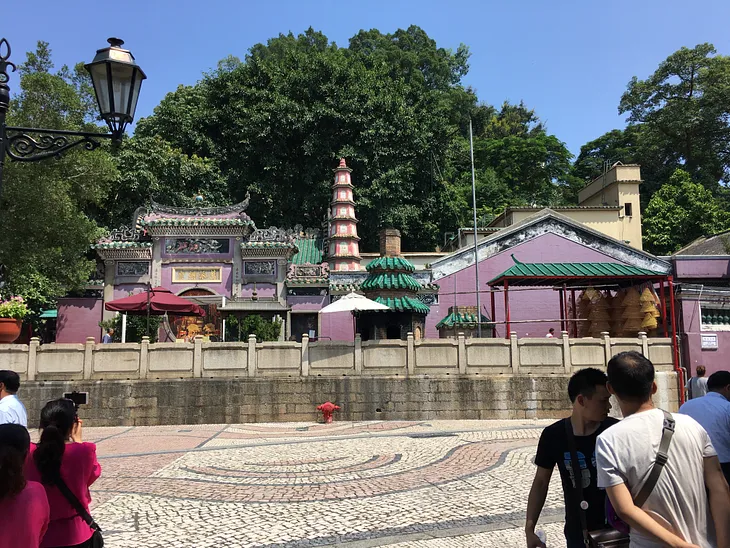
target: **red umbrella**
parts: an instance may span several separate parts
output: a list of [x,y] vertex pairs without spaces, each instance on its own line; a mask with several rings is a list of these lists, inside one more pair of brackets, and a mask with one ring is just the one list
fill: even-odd
[[167,313],[181,315],[205,316],[205,311],[198,305],[184,298],[176,296],[168,289],[161,287],[157,287],[126,297],[105,303],[105,310],[137,315],[149,314],[154,315],[163,315]]

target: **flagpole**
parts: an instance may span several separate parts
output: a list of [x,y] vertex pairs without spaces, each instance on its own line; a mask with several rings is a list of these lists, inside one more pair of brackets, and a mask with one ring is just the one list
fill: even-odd
[[480,339],[482,335],[481,316],[481,305],[479,276],[478,253],[478,247],[477,243],[478,237],[476,194],[475,175],[474,158],[473,139],[472,120],[470,116],[469,122],[470,140],[471,170],[472,176],[473,221],[474,223],[474,250],[475,272],[475,286],[477,310],[477,335]]

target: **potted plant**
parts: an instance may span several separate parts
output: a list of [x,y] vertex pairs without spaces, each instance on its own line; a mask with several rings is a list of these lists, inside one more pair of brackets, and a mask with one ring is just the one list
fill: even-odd
[[0,299],[0,344],[8,344],[13,342],[20,336],[23,318],[27,316],[30,312],[22,297],[17,296],[4,300]]

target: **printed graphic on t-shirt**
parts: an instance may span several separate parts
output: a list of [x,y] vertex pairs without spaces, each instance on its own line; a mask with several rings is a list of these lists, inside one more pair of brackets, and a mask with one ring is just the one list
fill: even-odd
[[[585,488],[589,487],[591,482],[591,476],[590,471],[588,468],[585,456],[581,451],[577,451],[578,462],[581,469],[581,479],[582,487]],[[576,487],[575,476],[572,467],[572,460],[570,452],[564,452],[564,464],[569,474],[571,482],[574,488]],[[595,451],[591,460],[595,468]]]

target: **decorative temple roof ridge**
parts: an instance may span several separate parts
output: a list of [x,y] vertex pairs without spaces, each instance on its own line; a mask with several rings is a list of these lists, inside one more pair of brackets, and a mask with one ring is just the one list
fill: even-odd
[[390,297],[376,297],[374,300],[389,307],[392,311],[403,312],[414,312],[423,314],[427,314],[430,312],[430,308],[419,300],[408,296],[394,298]]
[[252,220],[246,216],[243,218],[217,218],[195,217],[170,217],[152,218],[148,216],[138,221],[140,227],[177,227],[184,226],[197,227],[201,226],[205,227],[220,226],[255,226]]
[[[447,328],[460,327],[475,328],[478,323],[476,314],[466,313],[451,312],[436,324],[436,329]],[[481,315],[481,324],[489,323],[491,324],[489,319],[485,316]]]
[[355,283],[330,283],[329,287],[331,292],[343,292],[347,293],[352,292],[359,292],[360,290],[361,284]]
[[248,207],[250,200],[250,194],[247,193],[245,199],[239,203],[226,206],[198,207],[184,207],[168,206],[151,201],[148,211],[148,215],[153,215],[183,217],[207,217],[214,216],[218,217],[225,216],[236,216],[244,212]]
[[330,205],[350,205],[355,206],[356,204],[354,200],[353,200],[342,198],[331,200]]
[[408,274],[400,272],[382,272],[371,274],[361,285],[361,290],[368,291],[387,290],[400,289],[418,292],[421,288],[421,284]]
[[327,287],[329,282],[328,277],[321,277],[317,278],[311,277],[313,278],[297,278],[287,279],[287,286],[316,286]]
[[[331,282],[329,286],[331,291],[336,292],[357,292],[361,291],[362,285],[365,283],[343,283]],[[438,292],[440,288],[439,284],[431,283],[421,283],[420,286],[419,291],[424,292]]]
[[329,265],[326,261],[319,264],[290,264],[287,273],[287,284],[300,285],[314,284],[319,285],[329,283]]
[[341,220],[353,222],[357,223],[361,222],[359,220],[353,216],[345,215],[341,215],[337,214],[339,215],[332,216],[328,219],[331,221]]
[[92,245],[92,249],[137,249],[152,248],[152,242],[128,241],[99,240],[97,243]]
[[239,246],[243,249],[289,249],[298,250],[297,246],[293,243],[272,241],[248,241],[246,242],[242,242]]
[[366,267],[367,272],[388,271],[396,271],[415,272],[415,266],[408,260],[402,257],[394,257],[382,256],[372,260]]

